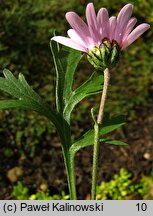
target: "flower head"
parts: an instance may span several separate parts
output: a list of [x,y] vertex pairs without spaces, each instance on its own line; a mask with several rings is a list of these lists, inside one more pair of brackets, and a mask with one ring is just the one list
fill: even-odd
[[[147,30],[149,29],[150,25],[145,23],[141,24],[134,29],[137,19],[133,17],[131,18],[133,8],[133,4],[128,4],[123,7],[119,13],[117,17],[113,16],[109,18],[108,10],[102,7],[98,12],[96,16],[96,14],[93,3],[89,3],[86,8],[86,16],[87,24],[74,12],[70,12],[66,13],[66,18],[72,28],[67,31],[69,38],[60,36],[56,36],[51,39],[66,46],[88,53],[88,60],[93,59],[93,55],[98,59],[102,59],[103,62],[102,65],[106,64],[105,66],[111,62],[115,63],[119,55],[114,49],[119,51],[124,49],[134,42],[138,38]],[[94,66],[98,63],[92,63]],[[115,53],[115,58],[113,57]],[[106,62],[109,60],[109,63]],[[113,62],[113,58],[115,59]]]

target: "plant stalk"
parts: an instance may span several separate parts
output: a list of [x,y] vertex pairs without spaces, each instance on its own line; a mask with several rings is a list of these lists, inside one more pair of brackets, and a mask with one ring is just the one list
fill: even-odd
[[94,130],[94,141],[93,158],[93,162],[92,179],[92,192],[91,190],[92,196],[92,200],[95,200],[96,198],[96,192],[97,174],[98,163],[99,149],[99,133],[100,125],[102,125],[102,122],[104,113],[104,109],[107,96],[107,94],[109,83],[110,75],[109,70],[107,67],[104,71],[104,82],[102,94],[101,99],[99,110],[97,118],[97,121],[95,121]]
[[74,155],[73,155],[69,153],[69,175],[70,179],[71,193],[71,200],[77,200],[76,189],[76,181],[75,174],[74,159]]
[[63,149],[64,153],[64,159],[66,170],[68,182],[69,191],[70,195],[70,200],[77,200],[76,191],[76,182],[75,178],[74,165],[74,156],[68,152],[70,151],[66,149]]

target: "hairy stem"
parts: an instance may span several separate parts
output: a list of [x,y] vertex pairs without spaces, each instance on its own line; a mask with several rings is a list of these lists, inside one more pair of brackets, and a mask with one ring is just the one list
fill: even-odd
[[96,190],[97,174],[98,161],[99,145],[99,124],[98,126],[97,122],[95,122],[94,129],[94,143],[93,158],[93,164],[92,179],[92,200],[95,200],[96,198]]
[[104,112],[104,108],[106,100],[108,88],[109,82],[110,77],[109,70],[107,67],[104,71],[104,82],[102,95],[100,104],[99,111],[97,119],[97,121],[95,121],[94,130],[94,142],[93,159],[93,163],[92,180],[92,200],[95,200],[96,198],[96,191],[97,173],[98,164],[99,148],[99,128],[102,123]]
[[104,112],[104,108],[106,100],[108,88],[110,76],[109,70],[107,67],[104,71],[104,82],[102,95],[100,105],[99,111],[97,119],[97,124],[102,124],[102,121]]

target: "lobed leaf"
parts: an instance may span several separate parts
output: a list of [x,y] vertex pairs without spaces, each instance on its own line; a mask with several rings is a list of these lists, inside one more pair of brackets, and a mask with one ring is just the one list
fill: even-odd
[[[5,69],[3,73],[4,73],[5,78],[0,78],[0,90],[4,90],[3,91],[8,93],[12,96],[16,98],[17,99],[4,100],[0,100],[0,109],[19,108],[31,110],[35,111],[44,116],[48,118],[54,124],[58,131],[63,142],[64,143],[65,141],[65,145],[69,143],[66,137],[70,137],[69,136],[70,131],[69,126],[66,121],[62,118],[60,114],[53,111],[33,89],[29,86],[24,77],[21,73],[19,76],[17,80],[12,73],[9,70]],[[65,129],[65,131],[63,131],[63,130],[63,125]]]

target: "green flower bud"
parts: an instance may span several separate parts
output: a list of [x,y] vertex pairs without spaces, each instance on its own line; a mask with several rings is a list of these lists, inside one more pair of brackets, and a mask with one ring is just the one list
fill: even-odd
[[114,41],[111,43],[108,39],[104,39],[99,47],[95,47],[91,50],[89,52],[87,56],[88,61],[95,67],[93,68],[99,69],[103,69],[107,67],[110,67],[108,68],[115,66],[116,63],[118,62],[120,54],[120,48],[117,42],[115,41]]

